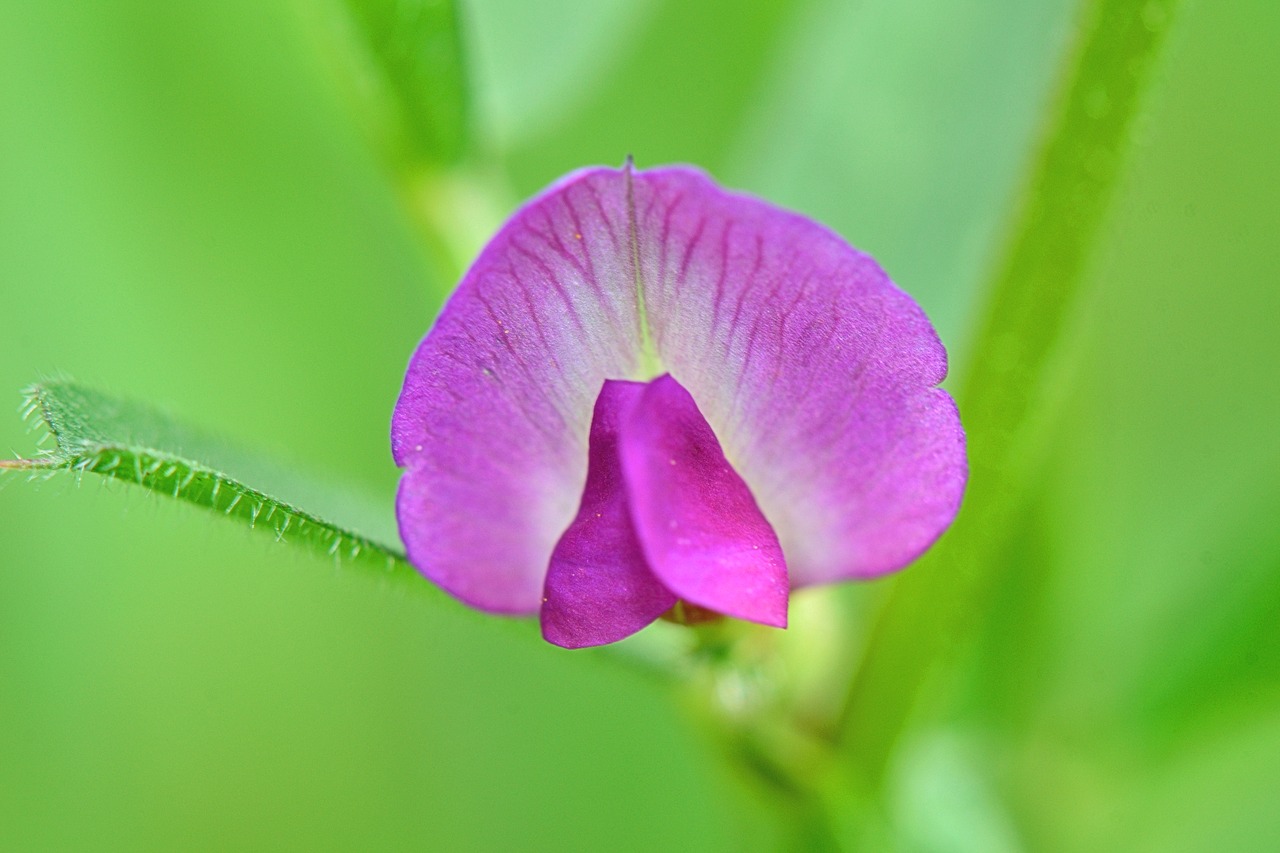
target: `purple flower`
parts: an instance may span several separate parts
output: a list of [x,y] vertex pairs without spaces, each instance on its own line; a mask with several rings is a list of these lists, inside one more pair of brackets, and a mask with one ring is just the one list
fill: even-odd
[[725,192],[695,169],[583,170],[561,180],[515,214],[481,253],[410,362],[391,428],[395,461],[404,468],[396,511],[410,561],[430,579],[470,606],[498,614],[540,614],[545,638],[569,648],[610,643],[641,629],[680,601],[733,617],[784,627],[790,589],[882,574],[909,564],[941,534],[957,511],[967,474],[963,434],[952,398],[936,387],[946,373],[946,353],[922,311],[873,261],[815,222],[749,197]]

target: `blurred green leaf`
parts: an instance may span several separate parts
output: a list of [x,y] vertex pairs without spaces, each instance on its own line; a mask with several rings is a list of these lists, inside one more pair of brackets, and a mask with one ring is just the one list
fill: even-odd
[[438,166],[458,162],[466,153],[468,138],[469,99],[457,4],[448,0],[333,0],[341,7],[326,27],[334,64],[340,68],[364,118],[375,126],[392,156],[413,165]]
[[[594,0],[590,4],[574,0],[541,0],[537,3],[519,3],[508,0],[473,0],[465,6],[465,24],[474,121],[483,131],[486,141],[502,151],[555,125],[602,81],[632,37],[641,28],[659,5],[658,0]],[[563,37],[571,30],[573,38]]]
[[1025,162],[1041,128],[1045,97],[1059,69],[1066,36],[1079,8],[1078,0],[1013,1],[907,0],[894,3],[830,3],[803,9],[738,137],[723,180],[820,221],[872,256],[924,308],[957,366],[967,364],[978,298],[989,279],[991,257],[1006,224],[1008,203],[1025,174]]
[[960,400],[969,441],[971,476],[965,507],[952,532],[920,564],[897,580],[849,694],[844,728],[850,753],[871,779],[879,779],[924,684],[939,664],[951,659],[979,622],[988,596],[1002,569],[1015,561],[1003,559],[1021,510],[1021,498],[1035,465],[1033,416],[1050,389],[1054,352],[1073,307],[1120,175],[1133,121],[1170,24],[1178,0],[1094,0],[1086,6],[1076,49],[1071,53],[1038,159],[1032,167],[990,296]]
[[[1,468],[31,471],[89,473],[136,484],[152,492],[180,499],[274,534],[277,540],[310,546],[339,559],[379,566],[392,575],[416,579],[405,558],[374,508],[362,498],[323,489],[282,468],[237,451],[146,406],[118,399],[65,379],[36,384],[28,389],[24,417],[38,415],[57,445],[34,459],[0,462]],[[389,507],[381,516],[391,517]]]
[[1208,850],[1273,851],[1280,836],[1280,811],[1275,808],[1275,776],[1280,757],[1280,714],[1276,710],[1277,690],[1271,687],[1266,704],[1203,727],[1189,747],[1144,776],[1137,788],[1135,806],[1115,830],[1115,849],[1160,853],[1194,853]]
[[714,174],[722,174],[745,121],[757,104],[775,56],[793,28],[795,18],[812,0],[713,0],[701,3],[661,0],[636,13],[640,22],[606,62],[584,74],[579,93],[557,122],[542,129],[538,136],[512,140],[514,147],[505,153],[507,171],[520,194],[533,193],[552,177],[592,163],[618,163],[629,153],[642,168],[669,162],[695,163]]

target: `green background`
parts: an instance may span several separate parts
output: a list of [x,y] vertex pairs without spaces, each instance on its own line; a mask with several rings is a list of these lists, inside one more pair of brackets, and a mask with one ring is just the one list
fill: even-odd
[[[1136,134],[1127,172],[1053,376],[1041,469],[1018,533],[1014,572],[983,623],[970,674],[938,719],[914,728],[894,760],[887,817],[903,850],[1268,850],[1280,846],[1280,385],[1277,377],[1280,247],[1280,7],[1254,0],[1183,8]],[[753,806],[661,686],[592,656],[570,654],[436,597],[381,583],[124,484],[0,478],[0,849],[749,849],[774,843]],[[0,19],[0,394],[55,371],[165,405],[193,421],[384,497],[395,488],[386,430],[406,359],[453,283],[439,279],[344,101],[314,37],[318,4],[236,0],[218,3],[4,4]],[[722,181],[815,216],[876,257],[932,316],[961,374],[991,265],[1072,27],[1074,3],[1007,0],[531,3],[475,0],[462,6],[479,144],[518,200],[582,164],[697,162]],[[0,422],[0,457],[33,450],[17,414]]]

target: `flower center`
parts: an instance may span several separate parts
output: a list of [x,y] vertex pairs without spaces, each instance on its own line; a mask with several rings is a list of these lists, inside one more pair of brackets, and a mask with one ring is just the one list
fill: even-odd
[[686,389],[668,374],[649,382],[607,381],[596,402],[590,434],[588,473],[579,512],[557,544],[549,565],[541,614],[544,637],[555,644],[572,647],[609,643],[636,632],[681,602],[697,609],[785,628],[789,588],[785,561],[775,533],[760,511],[748,487],[726,459],[713,432]]

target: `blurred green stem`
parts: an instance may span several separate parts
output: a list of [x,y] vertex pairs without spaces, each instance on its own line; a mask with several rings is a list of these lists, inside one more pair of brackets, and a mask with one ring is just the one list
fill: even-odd
[[452,168],[407,170],[401,174],[399,184],[403,202],[428,250],[439,285],[450,289],[457,283],[483,246],[499,228],[515,205],[510,192],[501,180],[489,171],[475,166],[457,166]]
[[790,849],[810,851],[841,851],[828,803],[831,792],[839,790],[837,764],[830,743],[806,730],[793,713],[796,696],[777,672],[775,637],[753,626],[727,621],[691,628],[696,643],[683,658],[687,702],[693,716],[742,784],[743,807],[761,812],[775,826]]
[[1034,479],[1035,415],[1043,400],[1056,347],[1080,297],[1087,268],[1104,229],[1105,215],[1120,179],[1132,129],[1177,6],[1177,0],[1087,0],[1074,49],[1069,52],[1040,147],[1009,228],[1005,250],[988,297],[988,308],[959,397],[969,441],[971,476],[963,510],[954,528],[923,561],[897,579],[846,699],[842,726],[844,746],[872,789],[881,784],[892,752],[932,676],[954,661],[982,617],[1000,572],[1036,570],[1004,557],[1024,491]]

